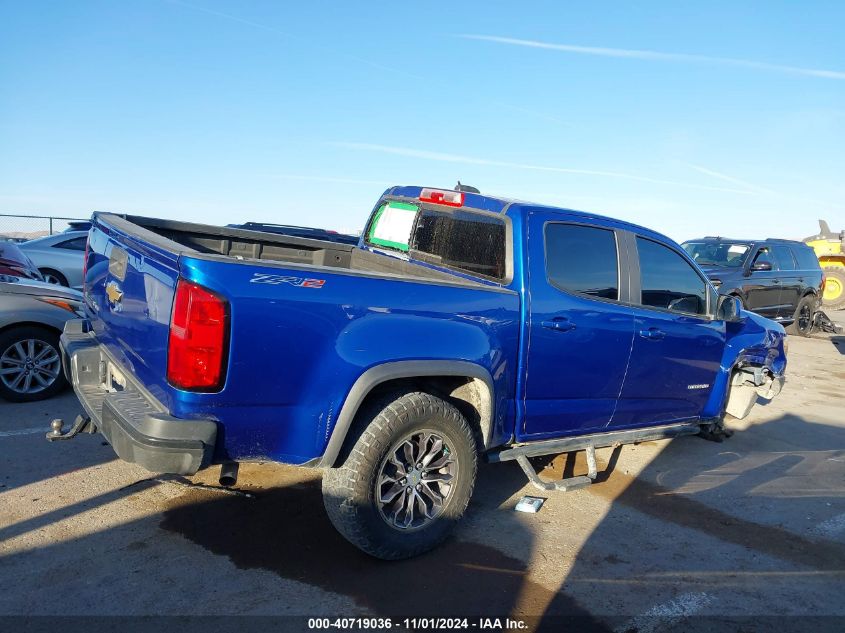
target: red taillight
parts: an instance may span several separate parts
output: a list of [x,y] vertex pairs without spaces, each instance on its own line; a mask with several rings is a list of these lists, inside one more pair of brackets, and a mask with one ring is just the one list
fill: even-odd
[[827,278],[825,273],[822,274],[822,279],[820,288],[820,292],[823,296],[825,288],[827,279]]
[[180,279],[177,284],[171,318],[168,347],[167,375],[169,383],[180,389],[202,391],[214,391],[222,388],[225,378],[229,321],[227,301],[195,283]]
[[464,193],[459,191],[443,190],[425,188],[420,192],[419,201],[449,206],[459,207],[463,206],[464,200]]

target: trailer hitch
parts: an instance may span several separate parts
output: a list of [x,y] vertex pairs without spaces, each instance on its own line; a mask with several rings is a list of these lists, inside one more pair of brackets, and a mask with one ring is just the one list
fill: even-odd
[[96,428],[89,416],[78,415],[70,429],[64,434],[63,427],[64,423],[62,419],[54,419],[51,423],[51,430],[46,435],[46,439],[49,441],[66,440],[74,437],[80,433],[85,433],[92,434],[96,432]]

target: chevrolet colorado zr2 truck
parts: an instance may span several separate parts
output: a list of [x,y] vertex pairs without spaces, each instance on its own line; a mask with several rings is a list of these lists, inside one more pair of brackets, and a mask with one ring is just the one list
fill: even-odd
[[[459,191],[397,185],[380,196],[357,246],[235,228],[95,213],[85,255],[84,292],[86,318],[69,321],[61,339],[65,369],[85,411],[67,433],[58,419],[47,438],[64,439],[82,431],[102,433],[119,457],[154,472],[190,475],[213,464],[222,464],[221,484],[235,481],[237,462],[259,460],[323,468],[323,500],[330,522],[353,544],[373,556],[391,560],[416,555],[437,545],[466,510],[474,486],[478,460],[517,460],[535,485],[554,491],[587,484],[596,476],[595,448],[693,433],[718,434],[724,413],[745,416],[759,396],[773,397],[781,388],[786,363],[783,326],[741,308],[736,297],[721,296],[682,247],[652,230],[602,216]],[[529,457],[586,449],[588,474],[552,482],[537,476]]]

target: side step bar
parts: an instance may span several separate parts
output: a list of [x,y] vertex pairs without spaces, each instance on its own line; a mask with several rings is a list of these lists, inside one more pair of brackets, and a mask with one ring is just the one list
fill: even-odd
[[[489,462],[517,461],[532,484],[539,489],[547,491],[568,491],[590,485],[597,476],[595,449],[696,434],[700,433],[702,425],[710,424],[712,420],[701,420],[641,429],[627,430],[535,442],[512,446],[486,455]],[[588,470],[587,474],[551,482],[541,479],[527,458],[531,457],[579,451],[586,450]]]

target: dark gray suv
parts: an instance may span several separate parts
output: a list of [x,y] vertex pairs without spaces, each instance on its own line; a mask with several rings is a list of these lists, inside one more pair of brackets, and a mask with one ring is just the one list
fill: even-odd
[[759,240],[740,240],[715,237],[685,241],[682,246],[710,278],[721,294],[730,294],[739,298],[745,308],[787,325],[787,332],[808,336],[812,330],[814,316],[819,306],[823,290],[824,276],[814,252],[808,245],[797,241],[773,239]]

